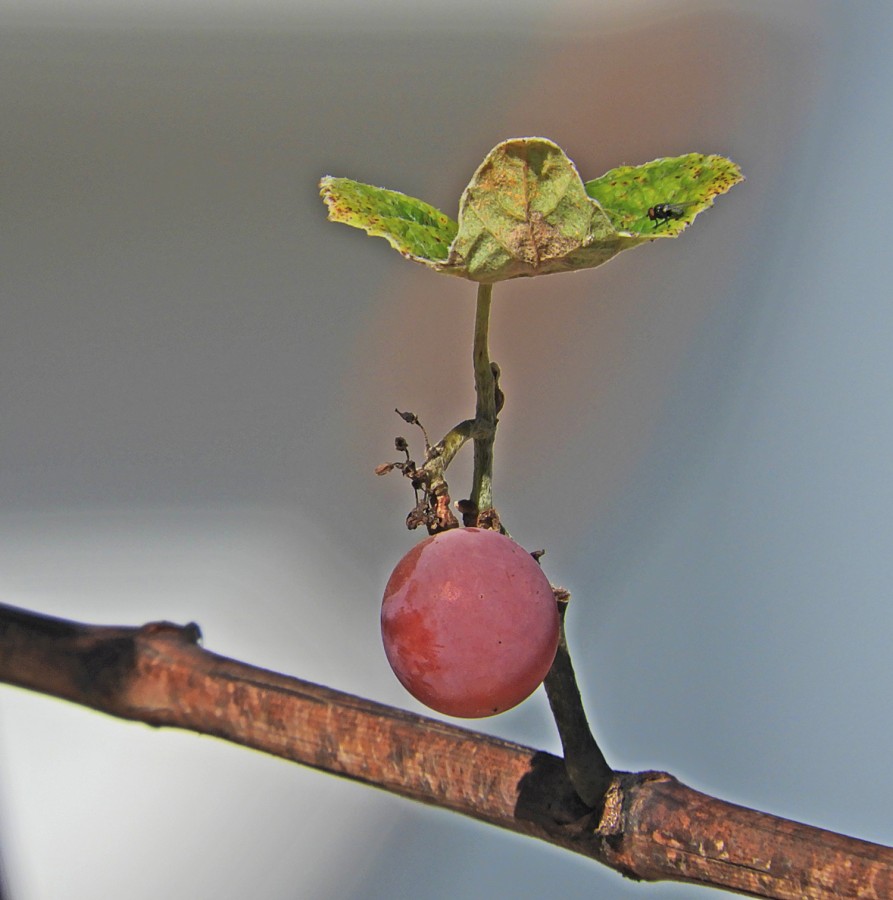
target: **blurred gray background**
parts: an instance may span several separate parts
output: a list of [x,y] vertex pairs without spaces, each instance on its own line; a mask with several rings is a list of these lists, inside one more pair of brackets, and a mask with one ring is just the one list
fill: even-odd
[[[618,769],[665,768],[695,787],[734,801],[882,843],[893,843],[891,651],[893,371],[890,242],[893,183],[886,175],[893,138],[893,8],[887,3],[565,0],[482,3],[394,0],[135,3],[130,0],[0,0],[0,599],[24,607],[96,623],[200,622],[210,650],[418,711],[387,668],[377,632],[380,595],[391,566],[419,537],[401,526],[412,495],[400,478],[375,479],[373,466],[392,458],[394,435],[416,436],[392,412],[411,408],[438,435],[472,410],[470,347],[474,286],[413,267],[378,240],[327,222],[315,185],[322,174],[344,175],[418,195],[455,216],[459,193],[486,152],[503,138],[539,133],[561,143],[587,179],[617,165],[696,150],[731,155],[748,177],[678,241],[656,241],[594,271],[505,284],[496,289],[492,344],[508,396],[497,445],[496,500],[515,537],[530,549],[546,547],[545,571],[574,592],[569,634],[590,715],[609,759]],[[709,892],[688,886],[632,884],[587,859],[207,738],[121,722],[55,700],[0,689],[0,843],[10,898],[380,898],[697,897]],[[516,711],[472,725],[555,753],[558,744],[541,691]],[[457,463],[456,495],[469,471]]]

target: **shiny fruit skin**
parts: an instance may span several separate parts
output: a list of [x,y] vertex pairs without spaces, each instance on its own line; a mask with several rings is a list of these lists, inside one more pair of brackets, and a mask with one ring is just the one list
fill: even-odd
[[492,715],[510,709],[530,695],[543,680],[553,661],[557,647],[559,627],[557,608],[552,589],[535,558],[508,537],[493,531],[474,528],[457,528],[429,537],[412,548],[396,566],[385,589],[381,615],[382,636],[388,661],[401,683],[417,699],[434,710],[452,716],[472,718]]

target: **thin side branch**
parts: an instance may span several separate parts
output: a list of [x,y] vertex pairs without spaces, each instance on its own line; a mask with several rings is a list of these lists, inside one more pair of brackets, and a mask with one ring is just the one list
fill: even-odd
[[72,701],[118,717],[212,735],[544,840],[595,859],[634,879],[684,881],[770,898],[893,897],[893,850],[720,801],[690,789],[666,773],[615,773],[602,810],[591,811],[577,796],[560,759],[540,751],[419,716],[222,657],[201,649],[198,626],[151,623],[138,628],[85,625],[0,606],[0,681]]
[[554,589],[559,612],[559,642],[555,658],[543,684],[559,734],[568,775],[579,796],[590,808],[599,809],[607,795],[615,775],[607,762],[590,729],[576,679],[566,638],[565,621],[569,598],[568,592],[562,589]]

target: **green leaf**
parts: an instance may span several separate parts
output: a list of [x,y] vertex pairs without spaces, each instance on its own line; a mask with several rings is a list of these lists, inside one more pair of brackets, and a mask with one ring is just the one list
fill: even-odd
[[725,158],[694,153],[635,166],[622,166],[584,184],[572,162],[556,144],[542,137],[505,140],[487,155],[463,193],[457,223],[423,201],[395,192],[340,178],[325,177],[319,184],[331,218],[382,237],[406,257],[436,270],[486,284],[518,277],[577,270],[600,265],[622,251],[660,237],[675,237],[718,196],[743,179],[739,166]]
[[447,258],[450,246],[457,233],[457,223],[429,204],[401,193],[360,183],[350,179],[327,176],[320,181],[320,193],[328,208],[328,216],[330,220],[347,224],[364,230],[371,236],[384,237],[394,249],[411,259],[427,264]]
[[[679,157],[663,158],[638,166],[623,166],[611,170],[601,177],[585,183],[586,193],[604,206],[617,230],[633,233],[648,234],[652,237],[675,237],[690,224],[699,213],[713,204],[715,196],[722,194],[744,179],[738,165],[722,156],[691,153]],[[654,217],[652,211],[670,213],[670,218]]]

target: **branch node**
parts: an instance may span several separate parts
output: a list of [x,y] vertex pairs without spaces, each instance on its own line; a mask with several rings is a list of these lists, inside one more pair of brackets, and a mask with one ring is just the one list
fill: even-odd
[[203,638],[200,626],[196,622],[191,622],[184,625],[180,625],[166,621],[157,621],[144,624],[138,630],[139,636],[153,637],[157,636],[168,637],[192,645],[201,645]]

